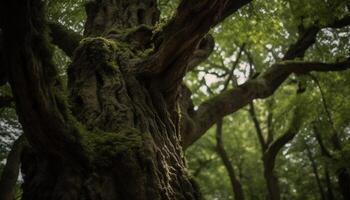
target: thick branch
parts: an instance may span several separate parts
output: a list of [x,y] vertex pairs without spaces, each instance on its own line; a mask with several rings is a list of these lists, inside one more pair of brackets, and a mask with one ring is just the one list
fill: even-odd
[[333,22],[333,23],[328,26],[330,28],[342,28],[346,26],[350,25],[350,16],[346,16],[342,18]]
[[288,50],[284,56],[283,60],[289,60],[297,58],[301,58],[304,57],[305,53],[309,47],[313,45],[316,41],[316,38],[319,31],[323,28],[341,28],[350,25],[350,16],[347,16],[335,21],[334,22],[323,27],[313,26],[306,28],[301,25],[299,27],[299,35],[298,39],[295,43],[290,46]]
[[198,45],[196,49],[191,57],[188,62],[187,70],[190,71],[194,69],[197,66],[208,58],[213,51],[214,49],[215,43],[214,38],[210,35],[205,36]]
[[310,27],[304,30],[300,30],[299,36],[297,42],[291,45],[288,50],[284,56],[283,60],[289,60],[297,58],[301,58],[304,57],[306,50],[315,43],[317,34],[321,29],[318,27],[313,27]]
[[[252,0],[215,0],[217,1],[207,0],[200,1],[194,0],[183,0],[178,7],[175,15],[163,29],[155,37],[156,45],[155,52],[151,56],[139,63],[133,68],[140,73],[153,74],[158,74],[164,71],[172,65],[184,52],[188,52],[190,55],[196,49],[194,48],[213,26],[217,24],[230,14],[234,12],[251,1]],[[137,66],[139,65],[143,68]]]
[[254,99],[261,98],[266,98],[272,95],[277,88],[287,79],[290,74],[295,73],[302,74],[314,71],[324,72],[345,70],[350,68],[349,58],[348,61],[336,63],[328,63],[292,61],[286,61],[281,63],[277,63],[273,65],[263,74],[256,79],[250,80],[236,88],[224,92],[204,102],[199,106],[194,118],[195,123],[197,128],[195,132],[185,134],[184,144],[186,144],[185,148],[201,137],[217,120],[242,108]]
[[67,56],[72,57],[75,49],[77,48],[82,37],[81,35],[73,31],[68,29],[62,25],[57,23],[49,23],[50,33],[51,39],[52,37],[52,42],[65,52]]
[[14,143],[12,148],[7,158],[6,163],[6,164],[2,173],[0,181],[0,199],[3,200],[13,200],[15,195],[15,188],[17,181],[19,173],[20,163],[20,159],[23,148],[24,148],[26,139],[25,139],[24,135],[21,135]]

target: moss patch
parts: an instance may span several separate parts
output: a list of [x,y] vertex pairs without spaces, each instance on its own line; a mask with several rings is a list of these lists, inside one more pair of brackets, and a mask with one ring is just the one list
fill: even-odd
[[143,139],[141,134],[138,130],[129,127],[125,127],[117,133],[98,131],[83,136],[83,142],[87,150],[91,152],[92,158],[92,164],[97,167],[105,167],[110,166],[117,157],[123,154],[128,154],[137,149],[141,148],[143,143]]
[[97,67],[99,66],[106,67],[112,69],[116,69],[117,67],[115,63],[115,53],[117,49],[117,47],[116,43],[112,40],[107,39],[102,37],[96,37],[92,38],[86,38],[81,41],[81,45],[80,50],[84,50],[87,57],[88,61]]

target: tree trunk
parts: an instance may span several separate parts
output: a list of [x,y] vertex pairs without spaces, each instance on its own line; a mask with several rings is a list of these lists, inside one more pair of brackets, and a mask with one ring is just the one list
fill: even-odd
[[338,182],[340,189],[342,195],[344,200],[346,200],[350,199],[350,178],[349,174],[345,168],[341,168],[339,169],[338,169],[336,173],[337,173]]
[[268,200],[280,200],[280,191],[279,182],[277,176],[275,175],[274,168],[270,168],[271,164],[264,161],[264,177],[267,185],[268,191]]
[[316,163],[310,148],[306,141],[304,140],[305,147],[307,152],[307,155],[311,163],[312,170],[316,180],[317,185],[319,189],[320,195],[322,200],[326,200],[326,196],[322,185],[320,177],[318,171],[317,167],[317,163]]
[[227,171],[229,176],[233,192],[235,200],[244,200],[244,193],[242,187],[242,186],[236,175],[233,167],[228,156],[223,144],[222,137],[222,119],[218,121],[216,125],[216,133],[217,147],[217,151],[222,160]]
[[[73,115],[69,112],[63,96],[59,96],[60,88],[55,71],[51,71],[50,56],[44,53],[49,50],[45,44],[45,32],[43,21],[39,20],[41,10],[40,1],[10,2],[9,10],[18,6],[21,13],[18,18],[13,18],[7,11],[4,15],[10,19],[6,24],[5,34],[7,41],[11,83],[16,99],[18,115],[33,148],[26,150],[22,156],[22,171],[24,175],[23,192],[23,200],[46,200],[51,199],[80,200],[141,200],[200,199],[198,188],[186,170],[181,144],[178,105],[178,87],[170,95],[162,90],[162,77],[143,76],[130,72],[129,67],[139,59],[145,57],[154,46],[150,43],[152,35],[152,28],[159,16],[155,0],[132,1],[126,0],[101,0],[87,3],[87,18],[85,33],[86,37],[75,52],[68,72],[69,80],[70,101]],[[15,41],[15,35],[21,40]],[[20,62],[14,61],[21,58]]]
[[334,196],[332,184],[328,168],[327,163],[325,166],[325,176],[326,180],[327,194],[327,200],[334,200],[335,198]]

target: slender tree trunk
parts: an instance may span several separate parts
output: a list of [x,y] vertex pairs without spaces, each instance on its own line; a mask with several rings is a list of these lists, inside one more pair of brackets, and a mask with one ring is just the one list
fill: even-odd
[[320,194],[322,200],[326,200],[326,196],[322,185],[320,177],[318,172],[317,165],[315,161],[311,151],[310,148],[306,142],[305,140],[304,142],[306,148],[307,154],[307,155],[311,163],[312,170],[315,177],[316,182],[319,190]]
[[350,177],[348,172],[347,169],[343,168],[339,168],[341,169],[338,169],[336,173],[337,173],[338,182],[340,189],[342,195],[344,200],[346,200],[350,199]]
[[334,200],[335,198],[334,196],[332,184],[328,168],[327,163],[325,166],[325,176],[326,180],[327,194],[327,200]]
[[[336,175],[338,182],[339,188],[344,200],[350,199],[350,176],[347,169],[343,167],[341,167],[336,170]],[[329,119],[333,128],[332,136],[332,140],[333,148],[337,151],[341,152],[342,148],[338,137],[338,133],[336,131],[334,127],[334,124],[329,111],[324,97],[323,92],[321,92],[322,96],[323,103]],[[329,159],[334,161],[336,159],[329,151],[324,144],[320,133],[316,126],[314,126],[314,131],[317,141],[318,142],[321,149],[322,155]],[[314,80],[318,83],[320,90],[321,91],[323,91],[322,90],[317,80],[317,79]]]
[[216,133],[217,147],[217,151],[224,164],[225,167],[229,175],[230,180],[232,187],[233,192],[235,199],[236,200],[244,200],[244,193],[242,187],[242,186],[235,173],[235,171],[231,163],[223,144],[222,137],[222,120],[219,120],[216,125]]
[[264,161],[264,177],[267,185],[268,193],[269,194],[268,197],[269,200],[280,200],[280,191],[279,182],[277,176],[276,176],[274,171],[274,167],[271,167],[271,163],[269,163],[266,161]]

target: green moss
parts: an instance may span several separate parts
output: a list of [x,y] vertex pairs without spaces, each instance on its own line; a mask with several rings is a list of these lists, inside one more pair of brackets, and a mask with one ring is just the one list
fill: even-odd
[[96,130],[92,133],[83,136],[82,140],[84,144],[87,151],[91,152],[92,159],[92,163],[97,167],[105,167],[110,166],[117,157],[124,154],[129,154],[134,150],[142,147],[143,141],[141,134],[138,130],[129,127],[125,127],[117,133],[105,132]]
[[117,67],[115,61],[115,53],[117,49],[117,44],[112,40],[107,39],[102,37],[90,37],[83,39],[81,42],[81,49],[84,50],[88,60],[93,64],[97,66],[107,67],[107,69],[110,69],[115,70]]

